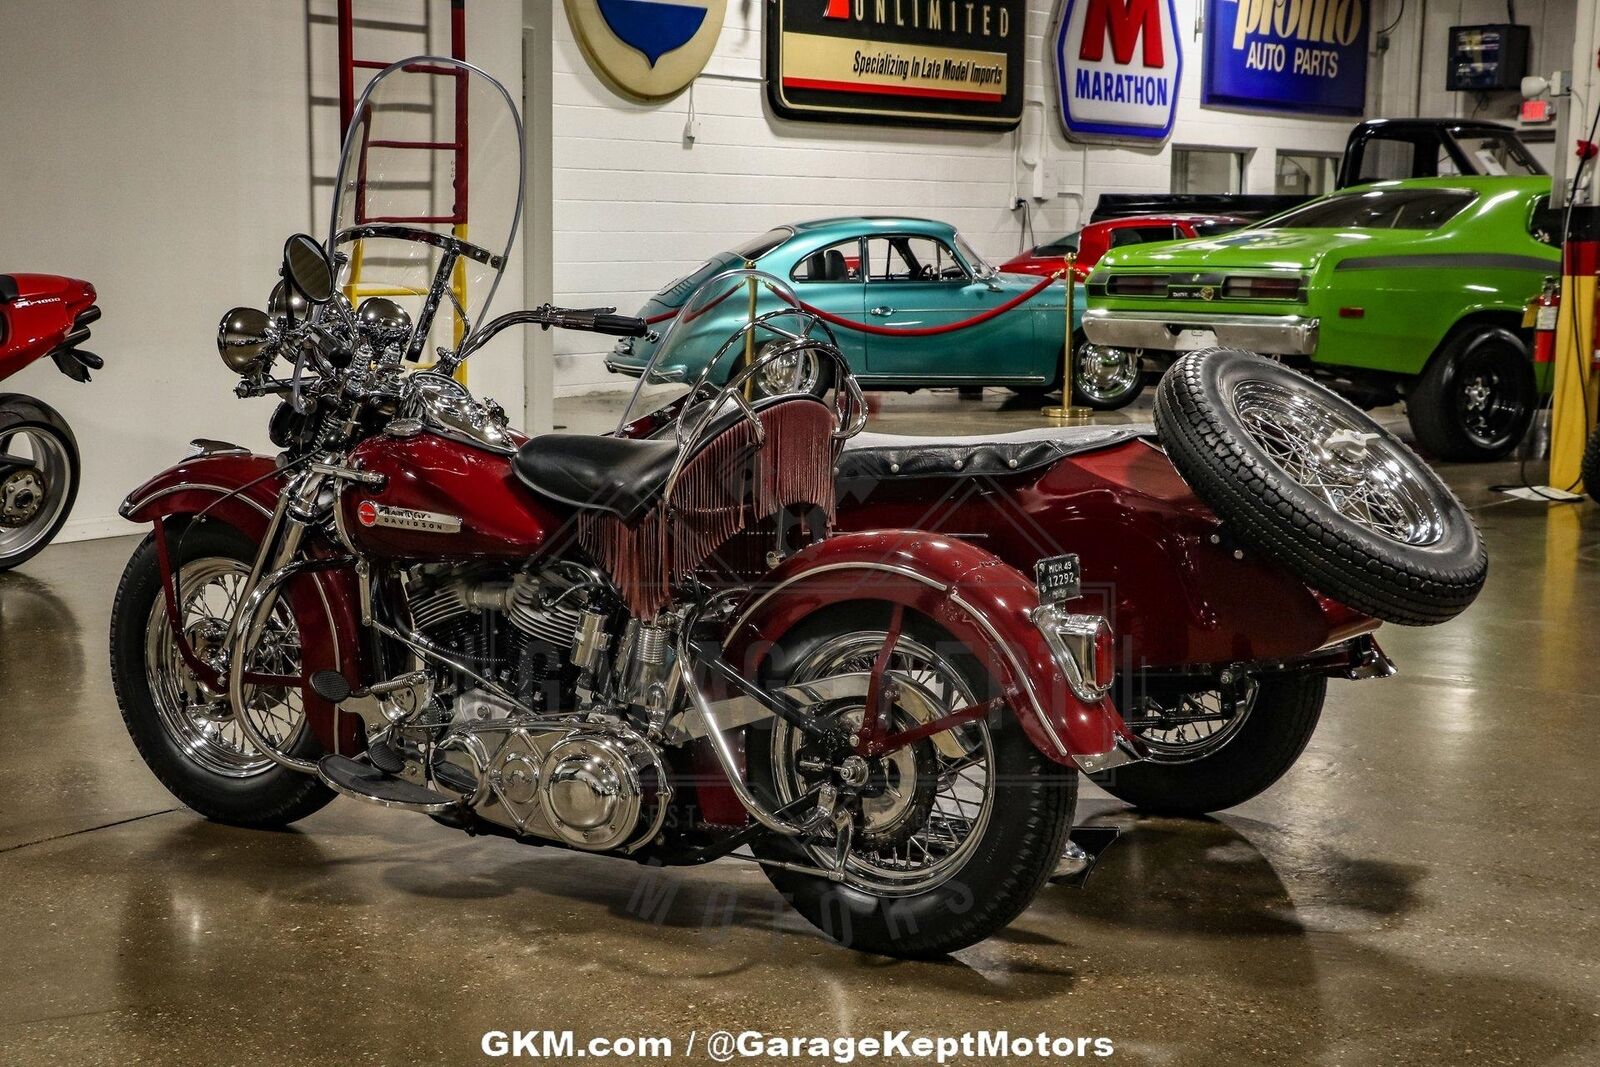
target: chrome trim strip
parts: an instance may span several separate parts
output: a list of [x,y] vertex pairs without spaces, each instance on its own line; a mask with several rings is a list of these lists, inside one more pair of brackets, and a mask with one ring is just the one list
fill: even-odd
[[1127,311],[1099,308],[1088,310],[1083,316],[1082,327],[1087,338],[1094,343],[1171,351],[1177,339],[1174,330],[1200,329],[1214,332],[1219,345],[1233,346],[1275,355],[1313,355],[1317,348],[1321,319],[1295,315],[1211,314],[1185,309],[1165,311]]
[[265,517],[271,518],[272,512],[250,498],[237,494],[238,490],[206,483],[183,482],[174,484],[155,491],[137,501],[125,500],[118,513],[124,518],[155,500],[174,493],[189,490],[205,490],[214,492],[219,496],[230,496],[252,507]]

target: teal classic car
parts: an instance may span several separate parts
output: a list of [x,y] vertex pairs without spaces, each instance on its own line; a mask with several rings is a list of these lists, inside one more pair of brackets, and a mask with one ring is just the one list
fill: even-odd
[[[748,263],[787,282],[802,301],[850,322],[889,330],[934,327],[965,321],[1016,299],[1041,282],[1039,277],[999,273],[948,224],[921,218],[862,216],[824,219],[778,227],[741,246],[710,258],[694,271],[667,284],[638,311],[638,316],[659,322],[658,331],[704,282]],[[864,388],[912,391],[929,387],[1005,385],[1020,393],[1041,396],[1059,388],[1065,325],[1063,317],[1064,284],[1056,282],[1017,306],[986,321],[945,333],[900,336],[833,326],[839,346]],[[749,313],[747,301],[734,297],[697,318],[692,326],[707,343],[682,347],[702,363],[661,369],[690,379],[700,374],[717,346]],[[638,377],[651,359],[657,341],[645,338],[620,341],[605,363],[610,371]],[[819,368],[772,365],[765,369],[757,385],[767,393],[814,385]],[[1121,397],[1095,379],[1095,369],[1080,360],[1079,389],[1114,407]],[[1074,328],[1080,322],[1084,304],[1081,285],[1074,298]]]
[[1519,442],[1549,381],[1549,366],[1532,363],[1524,310],[1547,276],[1559,274],[1558,219],[1551,218],[1549,177],[1453,176],[1354,186],[1219,238],[1115,251],[1102,259],[1087,281],[1089,304],[1083,326],[1091,342],[1139,350],[1149,371],[1161,370],[1178,352],[1221,344],[1280,357],[1368,407],[1403,399],[1418,443],[1437,459],[1473,461],[1502,457]]

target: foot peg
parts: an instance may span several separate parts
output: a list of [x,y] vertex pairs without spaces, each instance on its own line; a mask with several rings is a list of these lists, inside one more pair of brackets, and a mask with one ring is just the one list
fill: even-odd
[[327,755],[318,761],[318,776],[328,787],[341,794],[387,806],[429,814],[442,814],[459,807],[455,799],[384,772],[370,763],[338,755]]
[[342,673],[332,670],[323,670],[313,673],[309,682],[311,689],[324,700],[336,705],[349,698],[353,690],[349,682]]

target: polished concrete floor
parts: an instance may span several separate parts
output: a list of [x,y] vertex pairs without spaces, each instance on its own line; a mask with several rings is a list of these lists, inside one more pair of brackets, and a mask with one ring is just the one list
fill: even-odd
[[[1139,817],[1091,788],[1079,818],[1125,831],[1084,889],[1051,888],[1004,934],[942,963],[899,963],[838,950],[787,911],[760,873],[733,861],[665,875],[671,896],[640,909],[641,870],[627,863],[469,838],[412,815],[340,800],[286,833],[248,832],[210,824],[179,808],[143,766],[122,730],[108,678],[105,637],[114,586],[133,539],[57,546],[0,581],[0,1064],[460,1064],[480,1062],[483,1031],[546,1028],[607,1037],[660,1034],[676,1039],[679,1062],[702,1062],[710,1030],[860,1036],[890,1028],[937,1035],[979,1029],[1112,1038],[1119,1064],[1600,1064],[1600,783],[1591,742],[1600,731],[1594,628],[1600,613],[1600,509],[1512,502],[1485,489],[1514,475],[1514,465],[1447,471],[1482,523],[1494,561],[1487,591],[1467,614],[1438,629],[1385,628],[1381,638],[1403,672],[1392,680],[1332,684],[1321,727],[1298,766],[1268,794],[1209,821]],[[885,428],[947,432],[1037,421],[991,394],[976,402],[939,394],[886,400],[879,421]],[[613,400],[563,402],[561,416],[577,429],[601,424]],[[692,1029],[702,1042],[691,1058],[682,1049]]]

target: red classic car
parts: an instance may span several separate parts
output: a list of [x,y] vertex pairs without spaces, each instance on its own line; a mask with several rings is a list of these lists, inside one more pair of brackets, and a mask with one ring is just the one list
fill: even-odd
[[1065,255],[1076,252],[1075,274],[1078,281],[1083,281],[1096,262],[1109,250],[1135,244],[1216,236],[1244,226],[1248,220],[1227,215],[1172,214],[1124,217],[1092,223],[1078,231],[1020,254],[999,267],[1002,272],[1033,274],[1043,276],[1065,269]]

